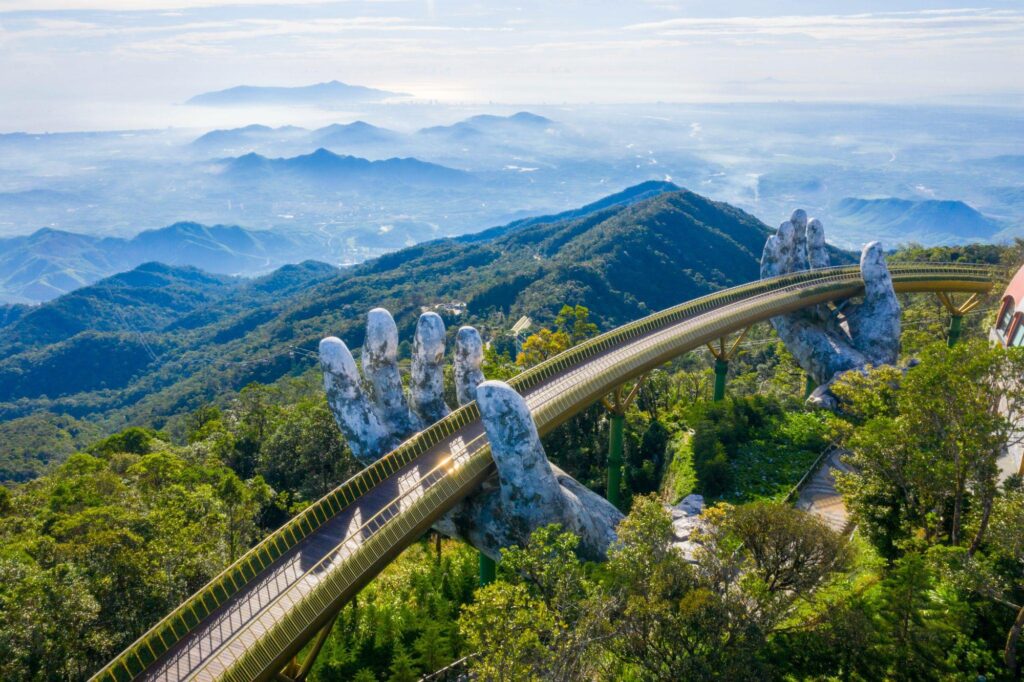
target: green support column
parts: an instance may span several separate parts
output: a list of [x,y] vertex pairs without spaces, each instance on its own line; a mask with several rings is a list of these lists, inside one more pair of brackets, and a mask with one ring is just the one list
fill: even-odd
[[961,335],[963,315],[955,314],[951,316],[947,341],[949,348],[955,346]]
[[623,460],[623,446],[624,414],[613,412],[610,417],[609,424],[609,446],[607,491],[606,498],[618,509],[620,502],[620,488]]
[[982,300],[977,294],[973,294],[963,303],[957,304],[951,295],[944,292],[937,292],[938,297],[943,306],[950,315],[950,322],[948,330],[947,341],[948,346],[952,347],[956,345],[961,337],[962,329],[963,316],[968,313],[976,309],[980,304]]
[[715,359],[714,373],[715,371],[715,381],[713,399],[715,402],[723,400],[725,396],[727,375],[729,365],[728,361],[720,357]]
[[817,385],[811,375],[807,374],[805,384],[805,391],[804,398],[805,400],[810,397],[812,393],[815,389]]
[[482,587],[494,582],[496,575],[496,562],[480,551],[479,556],[479,585]]

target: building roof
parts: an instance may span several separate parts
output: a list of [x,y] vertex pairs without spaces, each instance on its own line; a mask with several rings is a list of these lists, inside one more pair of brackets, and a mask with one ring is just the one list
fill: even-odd
[[1015,309],[1019,311],[1024,300],[1024,265],[1015,273],[1002,297],[1011,296],[1014,301]]

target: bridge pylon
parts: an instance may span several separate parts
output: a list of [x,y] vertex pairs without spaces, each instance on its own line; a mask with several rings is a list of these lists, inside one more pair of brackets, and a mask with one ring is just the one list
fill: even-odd
[[611,397],[602,397],[601,402],[609,412],[609,440],[607,486],[606,499],[618,508],[621,502],[621,482],[623,462],[623,445],[624,423],[626,411],[636,397],[642,384],[646,378],[645,374],[638,378],[635,384],[627,394],[623,395],[624,384],[617,387]]
[[715,359],[714,369],[715,373],[715,380],[713,396],[713,401],[717,402],[724,399],[726,391],[726,383],[730,359],[735,356],[736,351],[750,329],[749,325],[742,330],[730,344],[725,336],[719,338],[717,342],[717,349],[714,343],[706,343],[707,347]]
[[947,335],[947,343],[949,347],[953,347],[959,340],[961,333],[963,316],[977,308],[983,299],[976,293],[970,295],[966,300],[958,305],[952,295],[943,291],[936,292],[936,293],[943,306],[950,315],[950,322]]

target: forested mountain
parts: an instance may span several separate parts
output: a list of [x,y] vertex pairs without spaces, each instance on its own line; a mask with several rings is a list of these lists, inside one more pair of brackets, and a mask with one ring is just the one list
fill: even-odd
[[742,211],[670,185],[648,183],[562,217],[526,221],[490,231],[490,235],[477,241],[449,239],[419,245],[340,271],[314,262],[282,269],[265,278],[247,282],[152,264],[101,282],[45,304],[0,329],[0,420],[12,420],[44,411],[84,418],[118,429],[132,423],[163,426],[169,417],[231,393],[253,381],[268,382],[309,369],[319,338],[332,333],[360,346],[366,310],[379,305],[393,310],[405,340],[422,309],[437,307],[453,330],[467,319],[499,332],[523,314],[541,322],[552,319],[563,303],[587,305],[604,329],[716,289],[741,283],[757,277],[759,255],[768,231],[760,221]]
[[882,239],[889,246],[914,242],[933,244],[960,244],[976,240],[988,240],[1005,227],[962,201],[948,200],[912,200],[893,198],[868,199],[848,197],[840,201],[835,210],[836,221],[842,229],[858,230],[866,234],[875,233],[875,238]]

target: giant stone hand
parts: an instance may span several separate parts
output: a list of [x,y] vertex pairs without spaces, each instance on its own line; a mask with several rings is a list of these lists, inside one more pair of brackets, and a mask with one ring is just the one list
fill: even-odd
[[[457,396],[460,404],[477,401],[498,474],[435,523],[435,528],[446,535],[463,539],[496,560],[502,547],[526,544],[533,529],[556,522],[580,536],[579,553],[586,559],[601,560],[615,537],[615,527],[623,516],[614,506],[547,461],[535,424],[523,398],[505,382],[485,381],[481,368],[483,345],[478,331],[471,327],[461,327],[455,338],[454,369]],[[443,397],[443,366],[445,350],[445,326],[438,314],[428,312],[420,316],[414,336],[409,395],[404,392],[397,362],[398,331],[390,312],[379,308],[370,311],[362,354],[362,378],[349,348],[337,337],[327,337],[320,342],[320,357],[329,405],[356,458],[368,465],[397,446],[401,441],[450,413]]]
[[[900,347],[900,310],[880,242],[867,243],[861,254],[860,269],[866,287],[862,303],[840,302],[834,307],[820,305],[771,319],[779,336],[800,365],[819,386],[810,400],[824,406],[835,405],[827,386],[840,374],[869,365],[894,364],[898,358]],[[829,258],[825,243],[823,225],[816,219],[808,220],[804,210],[798,210],[766,241],[761,263],[761,277],[765,278],[829,266]]]

